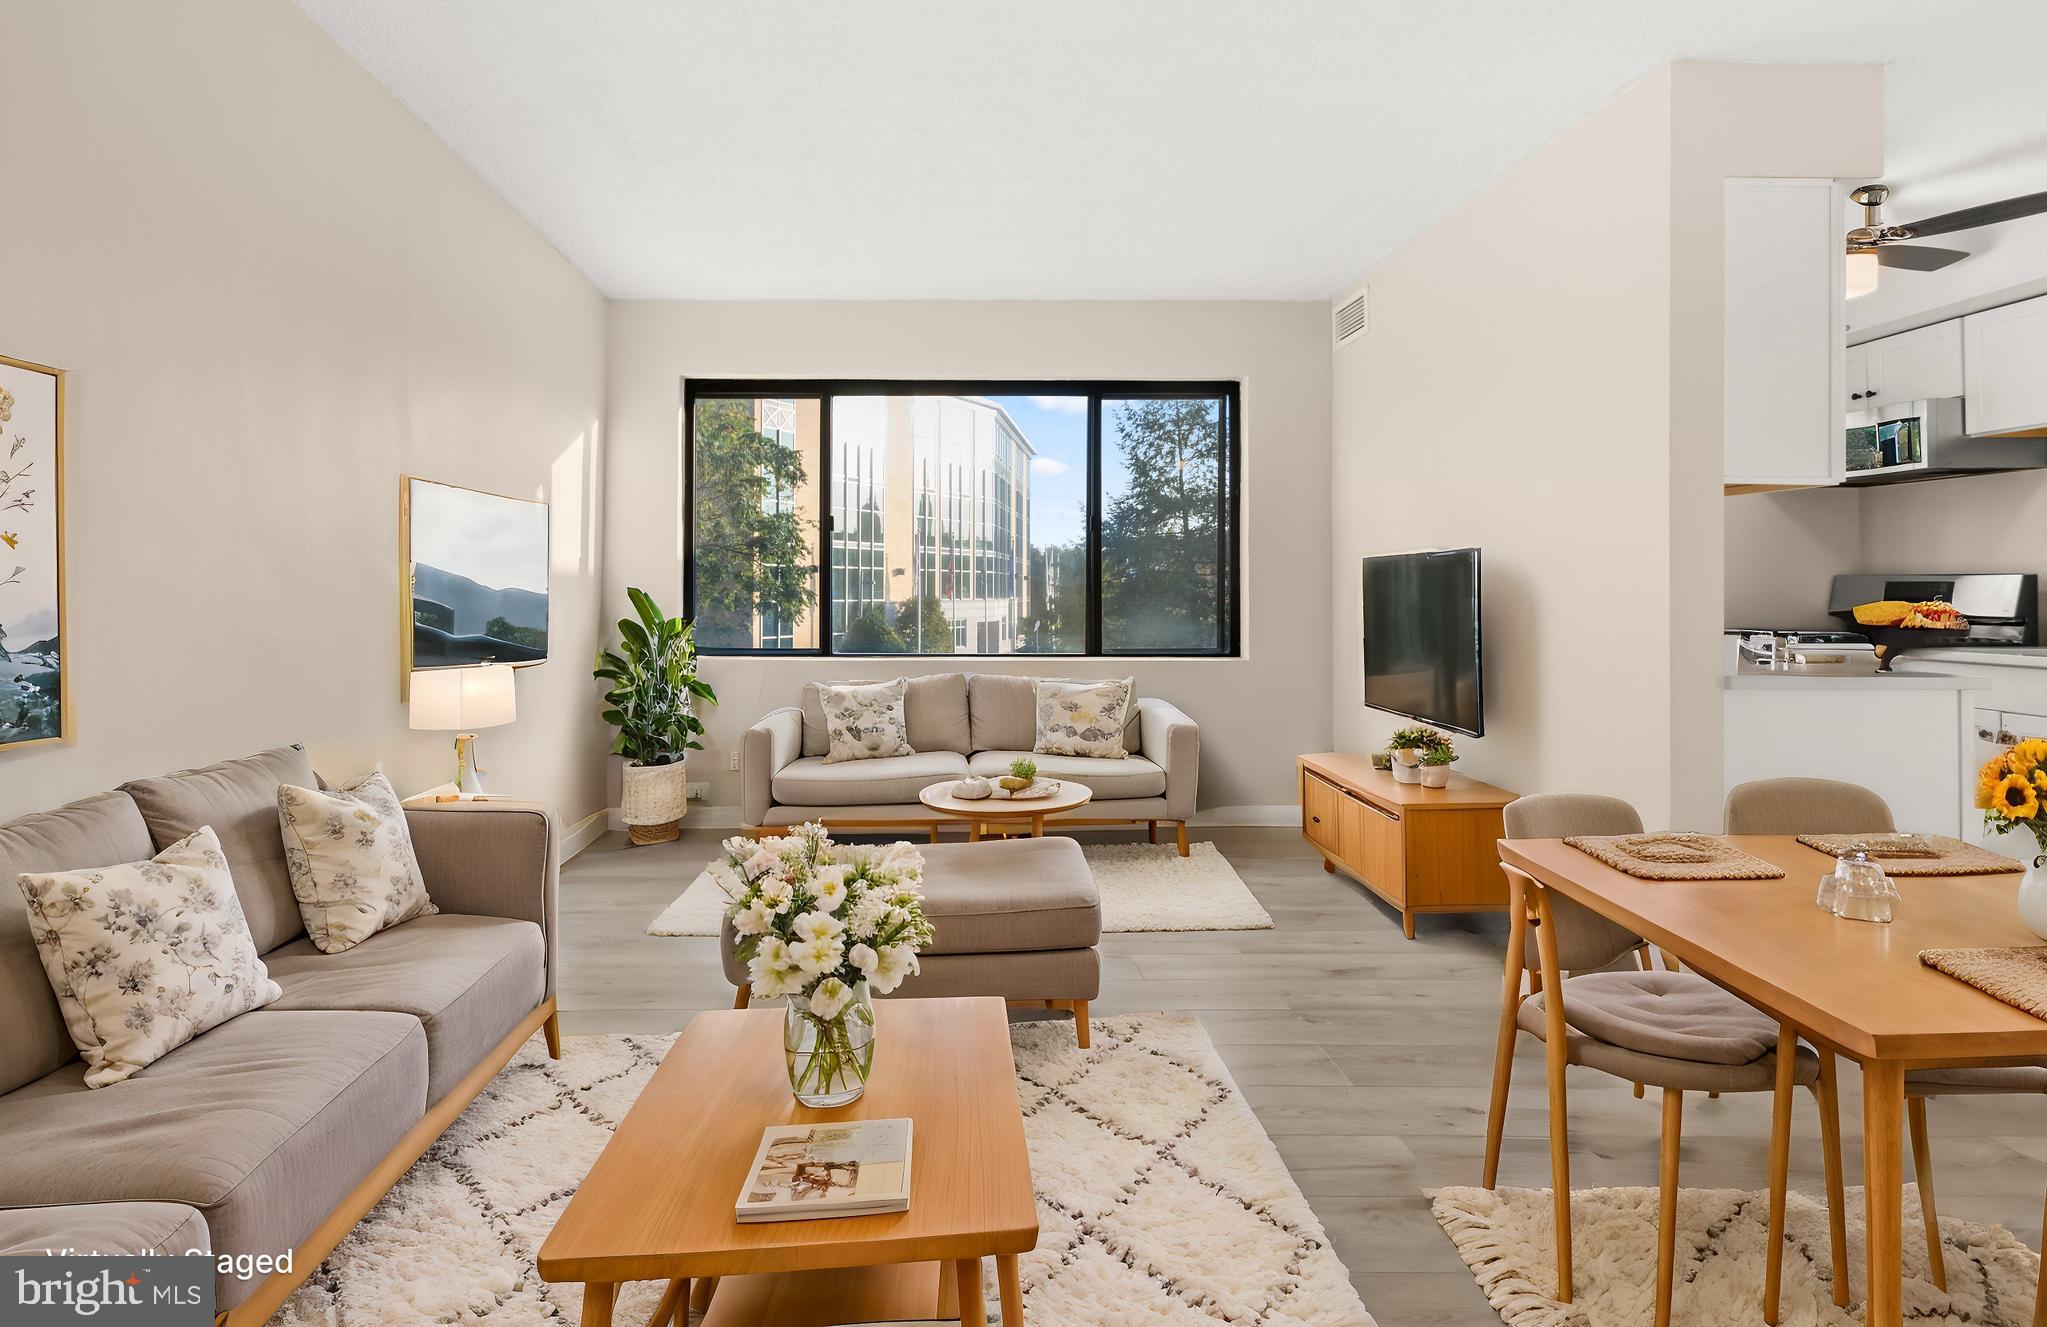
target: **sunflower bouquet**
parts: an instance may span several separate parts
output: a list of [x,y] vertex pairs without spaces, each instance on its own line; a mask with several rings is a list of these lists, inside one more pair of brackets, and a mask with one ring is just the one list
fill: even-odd
[[1987,831],[2002,835],[2022,828],[2032,832],[2040,851],[2034,863],[2041,866],[2047,855],[2047,739],[2030,738],[2017,743],[2004,753],[1986,762],[1980,771],[1975,805],[1983,811]]

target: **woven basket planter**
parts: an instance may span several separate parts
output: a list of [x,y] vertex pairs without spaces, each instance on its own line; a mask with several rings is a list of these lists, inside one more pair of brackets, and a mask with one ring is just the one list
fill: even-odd
[[649,766],[626,763],[623,773],[622,814],[632,843],[637,846],[672,841],[679,837],[680,822],[687,813],[687,784],[684,764]]

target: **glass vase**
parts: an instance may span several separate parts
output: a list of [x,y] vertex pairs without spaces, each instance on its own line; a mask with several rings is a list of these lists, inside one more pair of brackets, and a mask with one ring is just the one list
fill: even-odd
[[863,980],[853,987],[852,997],[836,1018],[823,1019],[811,1011],[808,996],[788,996],[784,1030],[785,1061],[792,1092],[805,1107],[826,1108],[847,1105],[862,1095],[872,1064],[874,1049],[874,1011],[869,984]]

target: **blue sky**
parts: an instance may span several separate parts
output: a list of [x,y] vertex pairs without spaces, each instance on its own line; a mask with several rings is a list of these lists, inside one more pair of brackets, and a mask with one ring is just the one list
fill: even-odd
[[1028,535],[1031,543],[1039,546],[1080,542],[1085,528],[1086,472],[1086,397],[997,396],[989,398],[1006,409],[1036,450],[1032,476],[1032,528]]

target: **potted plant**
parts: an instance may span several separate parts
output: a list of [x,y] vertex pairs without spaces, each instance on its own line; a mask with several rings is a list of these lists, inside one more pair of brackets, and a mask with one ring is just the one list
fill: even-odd
[[697,738],[706,728],[694,712],[697,701],[716,703],[715,691],[699,678],[692,623],[665,616],[646,592],[630,587],[627,592],[638,618],[619,619],[620,645],[600,652],[592,675],[606,683],[604,719],[620,730],[611,750],[626,757],[621,808],[634,846],[675,840],[687,808],[686,751],[703,747]]
[[1398,782],[1415,783],[1422,781],[1419,769],[1423,752],[1450,745],[1449,740],[1443,733],[1425,725],[1410,725],[1396,730],[1388,740],[1386,748],[1392,757],[1391,771]]
[[1449,781],[1450,767],[1458,758],[1453,747],[1446,741],[1443,745],[1424,749],[1420,755],[1420,781],[1425,786],[1439,788],[1446,787]]

